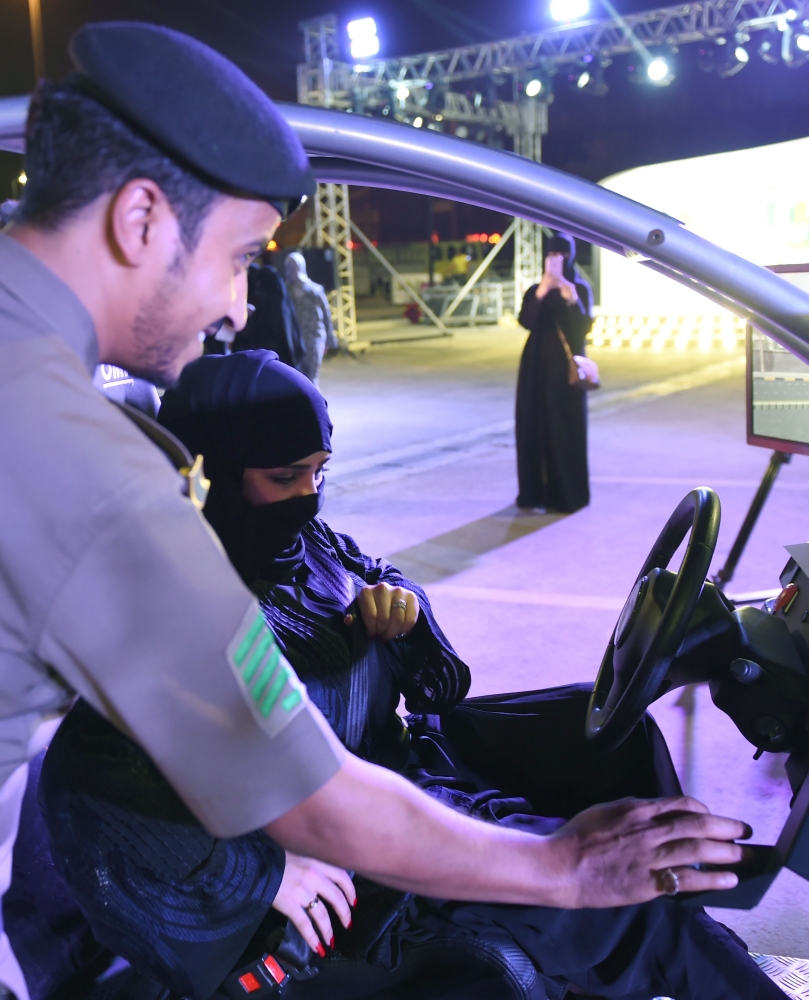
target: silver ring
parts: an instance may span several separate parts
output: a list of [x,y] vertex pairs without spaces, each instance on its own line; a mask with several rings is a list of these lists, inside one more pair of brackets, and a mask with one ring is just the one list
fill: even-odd
[[680,890],[678,875],[670,867],[660,873],[661,885],[666,895],[672,897],[677,895]]
[[405,600],[398,599],[400,600],[393,601],[390,608],[400,608],[406,611],[407,607],[407,604]]
[[315,909],[320,903],[319,897],[317,897],[304,907],[306,910],[311,911]]

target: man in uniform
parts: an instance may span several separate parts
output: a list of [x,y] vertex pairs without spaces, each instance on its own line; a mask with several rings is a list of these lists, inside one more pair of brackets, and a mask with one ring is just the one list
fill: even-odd
[[[27,764],[77,693],[141,744],[200,821],[219,837],[264,828],[281,846],[355,870],[392,886],[446,898],[598,908],[645,901],[663,893],[669,868],[685,890],[732,886],[736,875],[686,868],[698,862],[733,863],[741,859],[745,824],[712,816],[692,799],[624,803],[589,810],[548,839],[479,823],[439,805],[395,775],[344,752],[278,650],[253,598],[240,582],[164,456],[91,383],[96,364],[114,365],[154,383],[169,384],[199,351],[198,332],[225,316],[237,331],[246,323],[246,267],[269,240],[282,217],[316,189],[304,151],[269,99],[226,59],[186,36],[149,25],[114,23],[86,26],[71,45],[77,72],[62,84],[42,83],[33,98],[27,127],[26,192],[10,229],[0,239],[0,705],[0,890],[5,890]],[[28,992],[5,938],[0,951],[0,983],[23,1000]]]

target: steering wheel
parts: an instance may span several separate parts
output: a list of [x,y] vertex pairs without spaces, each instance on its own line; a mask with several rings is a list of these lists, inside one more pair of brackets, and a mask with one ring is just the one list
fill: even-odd
[[[669,667],[684,637],[703,588],[715,549],[721,517],[719,497],[712,489],[700,487],[690,492],[676,508],[656,541],[639,574],[621,613],[601,664],[587,711],[585,735],[594,747],[607,753],[620,745],[641,720],[646,709],[659,695]],[[669,562],[690,529],[690,537],[677,577],[665,571]]]

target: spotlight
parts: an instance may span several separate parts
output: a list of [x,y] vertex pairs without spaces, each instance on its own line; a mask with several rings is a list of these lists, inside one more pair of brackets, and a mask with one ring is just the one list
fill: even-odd
[[410,91],[408,87],[404,85],[400,85],[396,91],[396,97],[399,101],[403,102],[407,100],[410,95]]
[[589,11],[589,0],[551,0],[550,7],[550,15],[553,20],[559,22],[569,22],[579,20],[585,17]]
[[[534,97],[540,94],[542,90],[542,82],[538,79],[532,79],[526,84],[525,93],[527,97]],[[802,38],[807,36],[798,36]]]
[[17,181],[21,186],[25,186],[27,183],[28,177],[27,179],[27,175],[24,170],[18,175]]
[[421,116],[417,116],[412,123],[414,128],[421,128],[423,125],[423,119]]
[[779,58],[777,49],[769,39],[765,39],[759,47],[758,52],[760,58],[764,61],[771,64],[776,64],[779,62]]
[[663,56],[655,56],[649,63],[646,68],[646,74],[648,81],[657,86],[668,86],[674,79],[675,75],[670,64],[669,59]]
[[801,51],[805,53],[809,53],[809,35],[805,34],[799,34],[795,36],[795,46]]
[[737,44],[731,48],[729,47],[729,51],[725,60],[718,68],[717,72],[722,77],[726,78],[734,75],[742,70],[749,61],[749,54],[746,48],[742,44]]
[[347,31],[350,41],[350,52],[353,59],[364,59],[377,54],[380,48],[375,21],[370,16],[349,22],[347,26]]
[[603,97],[608,91],[608,87],[604,80],[604,69],[611,61],[588,54],[578,62],[577,72],[568,78],[579,91],[595,97]]

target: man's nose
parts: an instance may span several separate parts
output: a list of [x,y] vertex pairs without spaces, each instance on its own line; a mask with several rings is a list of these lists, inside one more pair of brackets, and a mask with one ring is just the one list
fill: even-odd
[[241,272],[234,280],[233,297],[231,306],[226,315],[227,319],[234,330],[238,332],[244,328],[247,322],[248,315],[247,294],[247,277],[246,272]]

